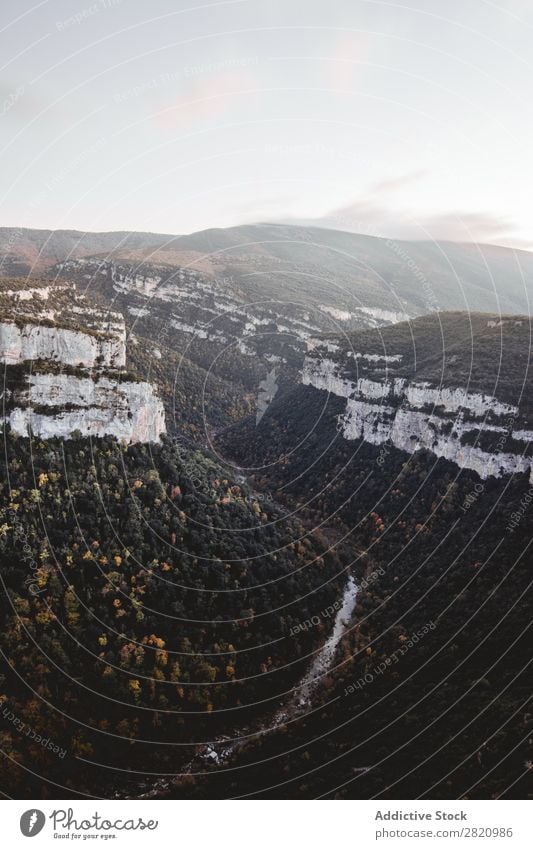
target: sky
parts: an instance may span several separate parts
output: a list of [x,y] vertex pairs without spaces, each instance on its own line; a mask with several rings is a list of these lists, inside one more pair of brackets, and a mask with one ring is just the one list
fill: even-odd
[[259,221],[309,222],[388,237],[474,240],[523,247],[533,247],[533,139],[532,78],[533,0],[407,0],[403,3],[374,0],[233,0],[205,3],[200,0],[43,0],[36,2],[1,3],[0,146],[0,225],[59,229],[130,230],[178,233]]

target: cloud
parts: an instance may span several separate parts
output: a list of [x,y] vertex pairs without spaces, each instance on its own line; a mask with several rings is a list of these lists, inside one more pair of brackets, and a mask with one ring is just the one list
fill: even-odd
[[[495,243],[520,248],[530,248],[533,244],[518,237],[515,223],[512,219],[489,212],[448,211],[437,214],[406,212],[402,213],[383,204],[378,204],[366,197],[351,204],[332,211],[324,216],[313,221],[313,225],[371,235],[409,240],[426,240],[485,243]],[[391,184],[396,181],[386,181]]]
[[507,237],[514,231],[514,224],[510,219],[484,212],[450,212],[428,217],[422,221],[423,228],[428,231],[428,235],[432,238],[454,241],[472,241],[477,242],[492,241]]
[[377,183],[372,187],[372,192],[377,194],[392,193],[418,182],[428,174],[427,169],[422,169],[405,174],[398,177],[391,178]]

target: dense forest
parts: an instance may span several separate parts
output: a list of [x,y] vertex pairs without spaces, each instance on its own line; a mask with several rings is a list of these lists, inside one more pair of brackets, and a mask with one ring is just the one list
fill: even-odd
[[224,432],[221,449],[239,456],[243,465],[263,466],[255,475],[256,486],[270,489],[277,499],[299,504],[299,516],[327,517],[363,545],[375,568],[375,581],[359,590],[356,622],[344,639],[337,669],[313,711],[241,749],[223,777],[218,772],[197,787],[197,793],[280,797],[393,798],[525,797],[533,768],[533,749],[530,658],[532,589],[530,544],[533,528],[531,485],[526,475],[481,481],[477,475],[421,450],[409,457],[388,445],[378,446],[340,439],[334,425],[339,399],[302,386],[293,393],[275,400],[257,429],[251,421]]
[[110,794],[125,769],[137,773],[178,770],[194,753],[194,743],[258,720],[275,707],[306,666],[306,657],[323,638],[324,628],[294,632],[297,624],[335,601],[345,581],[344,565],[323,534],[308,532],[300,520],[288,517],[272,502],[262,502],[218,464],[194,448],[167,440],[161,446],[124,445],[113,439],[29,440],[7,432],[1,466],[0,574],[2,593],[1,745],[4,751],[3,790],[11,795],[64,797],[66,790],[92,795]]

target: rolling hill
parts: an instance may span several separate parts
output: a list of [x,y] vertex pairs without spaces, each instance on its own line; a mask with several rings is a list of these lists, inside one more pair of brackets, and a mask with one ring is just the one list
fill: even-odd
[[190,267],[210,277],[232,277],[248,297],[280,297],[328,304],[340,310],[349,311],[362,307],[416,315],[436,309],[464,309],[512,313],[528,313],[532,294],[533,254],[498,246],[443,242],[439,243],[399,241],[328,229],[282,224],[254,224],[174,236],[162,234],[113,232],[93,233],[0,228],[0,249],[6,274],[41,272],[68,258],[95,256],[126,262],[163,264],[169,267]]

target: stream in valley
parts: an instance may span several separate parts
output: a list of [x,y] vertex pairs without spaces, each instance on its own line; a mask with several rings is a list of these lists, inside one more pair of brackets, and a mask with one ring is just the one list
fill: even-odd
[[[244,743],[254,737],[274,732],[278,727],[306,713],[311,706],[314,694],[323,684],[325,678],[335,666],[336,652],[342,638],[346,631],[353,623],[358,588],[353,577],[349,575],[344,590],[341,605],[336,614],[332,631],[325,643],[316,653],[307,670],[286,700],[271,717],[255,730],[248,728],[241,729],[240,735],[233,738],[223,736],[212,742],[199,747],[194,756],[180,772],[180,776],[202,772],[206,766],[221,765],[227,763]],[[146,780],[139,785],[139,794],[134,798],[157,798],[171,790],[174,779],[169,776],[150,781]]]

